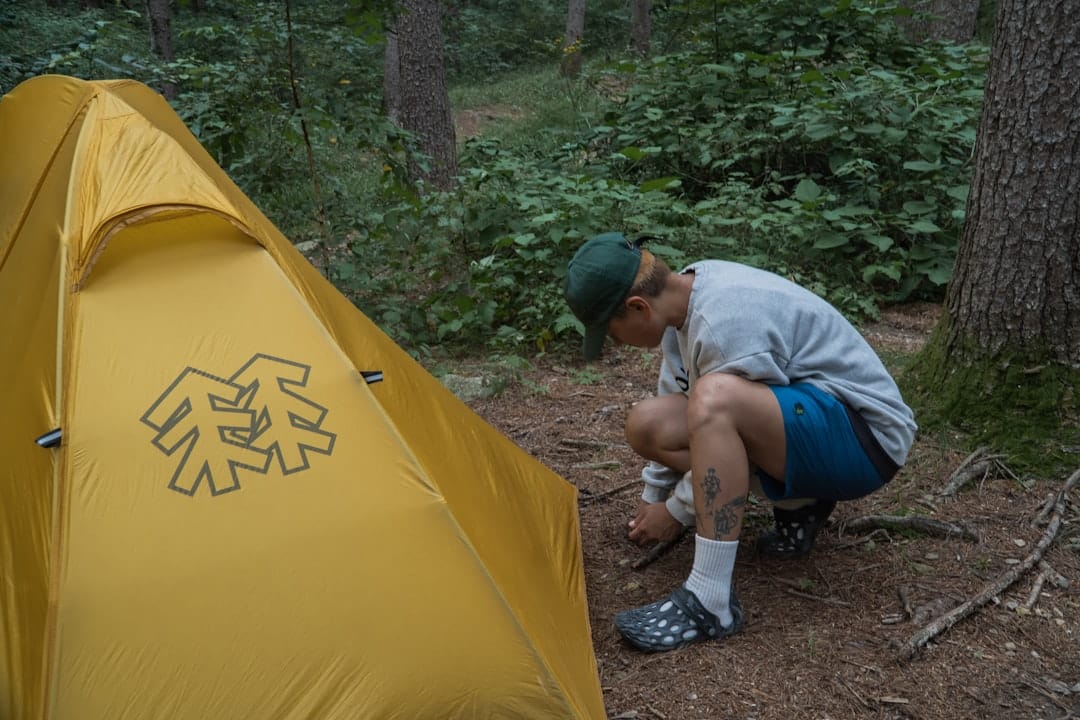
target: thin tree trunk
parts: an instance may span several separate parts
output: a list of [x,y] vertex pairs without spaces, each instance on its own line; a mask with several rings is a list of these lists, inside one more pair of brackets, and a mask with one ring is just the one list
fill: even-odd
[[641,56],[647,57],[650,52],[651,30],[651,0],[630,0],[631,16],[631,42],[633,50]]
[[569,77],[575,77],[580,74],[582,63],[582,47],[585,19],[585,0],[569,0],[568,6],[565,43],[560,68],[562,75]]
[[400,59],[399,47],[397,33],[393,30],[387,30],[385,37],[385,42],[383,76],[383,96],[382,101],[384,114],[396,125],[400,125],[401,92]]
[[412,160],[409,164],[410,177],[424,180],[439,189],[448,189],[453,186],[457,172],[456,155],[456,141],[449,100],[441,25],[441,3],[437,0],[402,0],[401,13],[397,21],[397,33],[401,78],[401,126],[418,137],[423,151],[430,159],[429,167],[425,169]]
[[[169,5],[169,0],[146,0],[146,7],[150,45],[151,51],[167,63],[175,60],[171,27],[171,15]],[[161,91],[164,97],[169,100],[174,100],[177,95],[177,89],[174,83],[164,81],[161,85]]]
[[948,347],[958,347],[960,336],[974,341],[992,357],[1003,347],[1038,348],[1050,358],[1068,365],[1080,365],[1080,162],[1080,68],[1080,4],[1073,0],[1000,0],[989,72],[975,152],[975,166],[955,272],[946,305],[952,321]]

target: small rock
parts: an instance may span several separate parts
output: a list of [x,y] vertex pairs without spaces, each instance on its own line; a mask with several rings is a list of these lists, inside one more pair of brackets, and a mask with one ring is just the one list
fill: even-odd
[[1020,564],[1021,560],[1014,558],[1008,558],[1003,561],[1007,565],[1016,565]]
[[929,552],[925,554],[924,558],[928,560],[935,560],[939,559],[939,553]]
[[1017,538],[1013,540],[1014,545],[1018,547],[1023,547],[1027,544],[1025,540],[1018,538]]
[[694,692],[690,692],[687,696],[687,699],[693,701],[698,699],[698,695]]
[[1015,651],[1017,648],[1016,644],[1010,641],[1011,642],[1006,642],[1004,646],[1006,650],[1011,651]]
[[1047,689],[1056,694],[1063,695],[1067,695],[1071,694],[1071,689],[1067,684],[1058,680],[1051,678],[1043,678]]
[[934,567],[921,563],[912,563],[912,569],[916,572],[920,574],[930,574],[934,572]]

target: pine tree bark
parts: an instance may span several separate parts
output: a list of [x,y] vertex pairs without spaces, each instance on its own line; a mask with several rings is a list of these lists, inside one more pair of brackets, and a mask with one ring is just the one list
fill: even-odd
[[560,65],[560,71],[563,76],[572,77],[579,75],[583,64],[582,47],[585,19],[585,0],[569,0],[567,16],[565,44],[563,50],[563,55]]
[[906,0],[902,5],[910,8],[917,13],[925,13],[926,17],[910,17],[902,19],[900,23],[910,40],[918,41],[927,39],[948,40],[958,43],[970,42],[975,37],[980,0]]
[[1055,474],[1075,465],[1075,448],[1080,419],[1080,163],[1080,83],[1080,4],[1074,0],[999,0],[983,107],[974,154],[974,168],[963,231],[942,317],[929,342],[898,379],[914,403],[922,429],[960,429],[970,445],[986,445],[1009,456],[1011,467]]
[[983,108],[975,151],[975,166],[955,271],[946,303],[951,320],[950,348],[971,347],[959,339],[971,340],[991,357],[1006,347],[1039,348],[1053,361],[1080,367],[1080,162],[1080,67],[1080,4],[1072,0],[1000,0]]
[[457,172],[455,134],[448,93],[441,22],[441,3],[437,0],[401,0],[401,13],[396,22],[399,57],[401,97],[400,114],[401,127],[411,132],[419,139],[422,151],[430,158],[429,167],[424,168],[414,161],[409,162],[410,177],[421,179],[439,189],[448,189],[453,186]]
[[[168,0],[146,0],[146,7],[150,45],[151,51],[167,63],[175,60],[171,27],[171,14]],[[174,83],[168,82],[162,82],[160,89],[164,97],[169,100],[175,99],[177,95],[177,89]]]
[[651,31],[651,0],[630,0],[631,16],[631,44],[634,51],[643,57],[647,57],[650,53]]

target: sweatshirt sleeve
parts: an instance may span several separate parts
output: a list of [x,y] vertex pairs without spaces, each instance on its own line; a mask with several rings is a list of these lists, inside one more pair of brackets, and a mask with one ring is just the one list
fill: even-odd
[[[669,329],[662,341],[663,358],[657,385],[657,396],[686,392],[689,386],[688,379],[679,354],[678,343],[673,330]],[[641,475],[644,486],[641,497],[645,502],[652,503],[665,501],[682,478],[682,474],[657,462],[650,462],[644,468]]]

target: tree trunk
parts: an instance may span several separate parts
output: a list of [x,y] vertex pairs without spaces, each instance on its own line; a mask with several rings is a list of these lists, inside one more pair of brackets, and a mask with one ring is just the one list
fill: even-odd
[[448,189],[453,186],[457,172],[456,157],[456,141],[449,100],[441,25],[441,5],[439,0],[401,0],[401,14],[397,20],[397,38],[400,64],[400,112],[401,126],[419,138],[423,152],[430,158],[430,167],[424,168],[413,161],[409,163],[410,177],[422,179],[439,189]]
[[[171,18],[169,0],[146,0],[146,4],[151,52],[166,62],[171,62],[175,60],[171,28]],[[163,82],[160,89],[165,98],[169,100],[175,99],[177,95],[176,86],[170,82]]]
[[1080,5],[1073,0],[1002,0],[975,152],[975,165],[962,239],[948,301],[948,310],[954,321],[951,342],[963,334],[993,355],[1006,346],[1044,346],[1054,360],[1064,363],[1080,363],[1080,166],[1080,82]]
[[400,58],[397,34],[394,30],[388,30],[385,35],[384,63],[383,72],[383,96],[382,100],[383,110],[387,117],[396,125],[400,126],[401,91],[400,72]]
[[631,42],[633,50],[643,57],[647,57],[650,51],[651,29],[651,0],[630,0],[631,16]]
[[1040,449],[1057,436],[1059,450],[1080,435],[1080,197],[1080,82],[1080,4],[1073,0],[1000,0],[983,106],[974,155],[974,170],[960,245],[942,321],[915,368],[919,394],[948,422],[965,425],[992,443]]
[[928,39],[949,40],[958,43],[966,43],[972,41],[975,36],[980,3],[979,0],[906,0],[900,4],[924,16],[920,17],[914,16],[902,19],[900,23],[910,40],[917,41]]
[[560,66],[560,72],[567,77],[575,77],[580,74],[582,63],[582,42],[585,20],[585,0],[569,0],[568,7],[566,29],[566,36],[562,60]]

